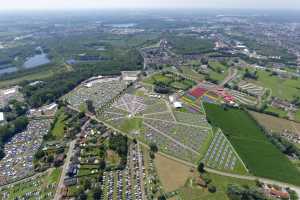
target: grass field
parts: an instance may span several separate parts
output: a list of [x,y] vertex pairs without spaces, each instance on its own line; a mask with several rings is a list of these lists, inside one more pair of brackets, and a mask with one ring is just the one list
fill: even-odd
[[165,191],[166,192],[174,191],[175,190],[181,187],[183,187],[188,178],[192,176],[193,174],[191,171],[191,167],[188,166],[176,161],[166,157],[159,154],[156,154],[155,159],[155,164],[157,171],[159,177]]
[[291,132],[297,133],[300,134],[300,123],[296,123],[285,119],[279,118],[273,116],[260,113],[251,111],[249,113],[263,126],[267,129],[273,132],[277,132],[279,133],[285,131],[283,130],[288,130]]
[[212,184],[216,186],[218,192],[214,193],[208,192],[207,188],[202,188],[194,184],[192,180],[198,176],[197,172],[192,168],[184,164],[161,155],[157,154],[155,158],[155,164],[159,178],[162,184],[163,188],[165,192],[178,191],[178,196],[172,199],[178,199],[178,197],[183,200],[200,200],[204,199],[219,200],[223,200],[228,199],[226,192],[228,184],[232,184],[253,186],[255,184],[254,181],[241,180],[239,179],[226,177],[208,173],[205,173],[207,177],[212,180]]
[[295,112],[294,115],[294,119],[299,122],[300,122],[300,110],[299,110]]
[[48,176],[48,182],[51,183],[55,183],[59,180],[62,170],[61,168],[54,168],[56,169],[52,169],[54,170],[52,171],[50,176]]
[[250,172],[257,176],[259,176],[290,183],[297,185],[300,185],[300,173],[288,159],[272,144],[268,140],[262,131],[257,125],[255,121],[245,111],[237,109],[227,109],[225,110],[220,106],[212,104],[205,104],[206,111],[208,119],[214,126],[220,127],[232,144],[246,165]]
[[161,74],[155,74],[150,77],[144,80],[144,82],[150,84],[154,84],[155,81],[166,83],[168,83],[172,82],[172,79]]
[[223,80],[224,80],[228,73],[228,68],[225,66],[218,62],[209,62],[209,66],[214,70],[210,70],[209,75],[213,80],[217,80],[219,82]]
[[204,75],[198,73],[191,68],[193,67],[186,66],[182,66],[181,68],[182,72],[185,76],[190,77],[192,79],[196,81],[200,81],[204,80],[205,76],[204,78]]
[[268,106],[266,110],[265,111],[273,113],[278,114],[278,116],[282,118],[287,117],[288,113],[289,112],[285,111],[282,109],[277,108],[272,106]]
[[154,84],[153,85],[157,82],[159,82],[163,83],[176,90],[186,90],[190,88],[195,85],[195,82],[191,80],[186,79],[182,79],[182,77],[174,74],[173,72],[169,71],[168,72],[162,73],[156,73],[149,77],[144,80],[144,83],[150,84]]
[[4,80],[0,81],[0,88],[5,87],[12,86],[21,83],[21,82],[26,80],[27,81],[31,81],[41,79],[43,79],[51,76],[55,73],[51,70],[47,70],[43,72],[39,72],[31,74],[30,74],[20,77],[12,78],[14,79]]
[[122,122],[120,129],[121,130],[124,132],[129,133],[129,132],[137,130],[137,131],[142,129],[143,123],[142,125],[143,121],[143,120],[139,118],[128,118],[123,121],[125,122]]
[[264,87],[269,88],[272,90],[272,96],[274,96],[278,97],[282,99],[292,100],[294,96],[299,96],[300,98],[300,87],[299,89],[300,83],[300,79],[295,80],[293,79],[282,79],[277,76],[270,76],[271,74],[272,73],[268,72],[262,70],[258,70],[258,80],[256,81],[251,81],[253,82]]
[[64,132],[65,122],[66,116],[63,110],[59,110],[57,114],[58,117],[56,122],[52,130],[52,134],[56,139],[60,139],[64,137]]
[[215,186],[217,190],[216,193],[211,193],[206,189],[208,188],[202,188],[198,186],[193,185],[191,181],[187,182],[184,187],[182,187],[179,191],[179,195],[182,200],[187,200],[185,199],[192,200],[202,200],[206,199],[211,200],[226,200],[230,199],[228,198],[226,193],[227,189],[227,186],[230,184],[242,185],[246,185],[250,187],[255,185],[254,181],[250,181],[233,178],[221,176],[214,174],[208,173],[210,174],[206,174],[208,178],[212,180],[211,184]]

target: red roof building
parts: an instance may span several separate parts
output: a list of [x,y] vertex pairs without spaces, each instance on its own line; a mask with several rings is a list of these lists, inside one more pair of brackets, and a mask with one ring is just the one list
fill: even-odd
[[270,192],[270,194],[278,198],[287,199],[289,198],[289,193],[288,192],[280,191],[275,189],[271,189]]

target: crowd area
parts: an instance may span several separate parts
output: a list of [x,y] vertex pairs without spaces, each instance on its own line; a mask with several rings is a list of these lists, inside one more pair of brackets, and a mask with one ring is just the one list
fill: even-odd
[[4,152],[5,150],[5,156],[0,162],[0,185],[13,181],[17,179],[21,179],[33,173],[33,156],[40,146],[43,140],[43,136],[47,134],[50,128],[51,120],[47,119],[41,120],[31,120],[28,125],[26,130],[16,135],[8,142],[5,145]]
[[96,81],[98,82],[93,81],[92,83],[86,83],[81,85],[65,96],[65,98],[69,104],[79,109],[83,104],[84,106],[87,100],[92,101],[95,108],[100,108],[109,102],[117,96],[123,91],[127,88],[127,83],[126,81],[118,80],[113,79],[113,80],[109,79],[108,81]]

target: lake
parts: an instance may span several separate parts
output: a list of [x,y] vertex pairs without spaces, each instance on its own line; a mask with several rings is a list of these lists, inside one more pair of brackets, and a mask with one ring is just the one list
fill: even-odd
[[0,76],[4,74],[16,72],[17,70],[17,68],[15,67],[12,67],[8,68],[0,69]]
[[23,65],[23,67],[27,69],[32,68],[33,68],[43,65],[50,63],[50,61],[47,56],[47,54],[43,53],[39,54],[38,54],[28,58]]

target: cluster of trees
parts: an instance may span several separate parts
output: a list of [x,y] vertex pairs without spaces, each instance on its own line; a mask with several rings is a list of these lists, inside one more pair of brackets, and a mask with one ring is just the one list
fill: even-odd
[[257,71],[252,72],[250,71],[248,70],[250,69],[246,69],[244,74],[243,77],[243,78],[257,80],[258,78],[258,76]]
[[155,84],[154,90],[156,93],[165,94],[169,94],[172,90],[169,86],[162,82],[159,82]]
[[20,102],[16,100],[11,100],[6,106],[0,109],[0,111],[5,113],[5,117],[7,121],[12,121],[16,119],[19,116],[26,114],[27,110],[28,112],[28,107],[24,102]]
[[173,45],[175,52],[176,52],[180,54],[196,54],[213,52],[214,50],[214,43],[212,40],[208,39],[203,39],[199,37],[181,36],[170,35],[167,39],[171,44],[172,47]]
[[260,125],[260,123],[256,120],[247,112],[247,113],[256,124],[262,131],[266,136],[271,143],[277,147],[280,151],[286,155],[291,156],[297,156],[299,160],[300,158],[300,149],[295,145],[279,135],[269,133],[264,127]]
[[[50,152],[44,151],[41,146],[35,154],[34,157],[34,167],[35,171],[39,171],[38,172],[46,170],[49,166],[59,167],[60,166],[63,164],[63,160],[61,160],[55,159],[56,156],[60,154],[64,153],[65,150],[64,147],[62,147]],[[65,158],[65,155],[64,156]]]
[[205,75],[205,80],[212,83],[217,84],[218,84],[218,80],[214,79],[208,74]]
[[267,200],[267,199],[264,195],[262,191],[255,187],[242,186],[234,185],[229,185],[227,189],[227,194],[229,198],[229,199],[234,200],[246,199],[253,200],[251,199],[260,200]]
[[151,159],[154,159],[155,157],[155,153],[159,152],[158,151],[158,148],[156,144],[157,143],[150,143],[149,147],[150,147],[149,155]]
[[299,160],[300,158],[300,149],[299,149],[292,143],[282,137],[278,135],[272,134],[274,135],[269,134],[271,135],[267,135],[267,136],[272,143],[283,153],[289,156],[297,156]]
[[142,59],[138,52],[132,48],[128,50],[124,50],[121,55],[121,53],[116,51],[117,52],[113,60],[96,63],[84,63],[73,66],[73,70],[54,74],[53,76],[42,79],[42,81],[45,83],[34,86],[29,85],[27,80],[21,84],[23,87],[22,91],[29,105],[34,107],[38,107],[44,104],[49,103],[55,101],[60,97],[73,89],[84,80],[97,75],[119,75],[121,70],[134,70],[142,68]]
[[96,113],[96,109],[95,108],[92,100],[86,100],[86,103],[87,111],[94,114]]
[[4,124],[0,126],[0,161],[5,155],[3,149],[5,143],[11,139],[14,135],[25,130],[29,122],[26,116],[24,116],[28,110],[28,106],[24,103],[16,100],[13,100],[9,101],[8,105],[0,109],[1,112],[4,112],[6,119],[7,123]]
[[110,139],[109,140],[109,149],[113,150],[118,153],[119,157],[120,155],[121,160],[119,168],[122,169],[126,167],[127,160],[128,148],[128,140],[127,136],[124,136],[120,134],[115,134],[117,135],[111,135]]
[[[84,192],[87,190],[91,190],[92,192],[92,199],[96,200],[100,200],[102,198],[102,194],[103,192],[101,188],[102,187],[97,186],[93,188],[92,183],[90,179],[85,179],[80,183],[84,186],[80,188],[76,195],[76,200],[87,200],[88,198],[87,194]],[[102,178],[102,175],[101,176]]]
[[3,151],[4,144],[8,141],[16,134],[25,130],[29,122],[28,121],[27,117],[23,116],[20,116],[15,119],[1,126],[0,127],[0,160],[5,156],[4,149]]

